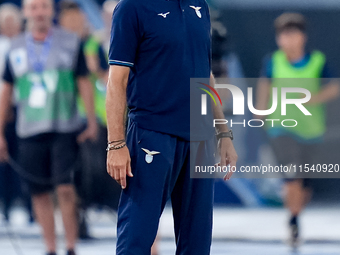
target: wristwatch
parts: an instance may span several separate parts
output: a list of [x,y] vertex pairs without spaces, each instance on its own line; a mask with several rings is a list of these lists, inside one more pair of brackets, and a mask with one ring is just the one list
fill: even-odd
[[217,139],[218,140],[222,138],[230,138],[232,140],[234,139],[232,130],[227,131],[229,132],[222,132],[216,135]]

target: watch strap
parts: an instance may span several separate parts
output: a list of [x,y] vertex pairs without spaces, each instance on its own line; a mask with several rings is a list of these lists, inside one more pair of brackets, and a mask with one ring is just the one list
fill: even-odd
[[216,136],[218,140],[222,138],[231,138],[229,139],[233,140],[233,135],[232,130],[227,131],[229,132],[222,132],[216,135]]

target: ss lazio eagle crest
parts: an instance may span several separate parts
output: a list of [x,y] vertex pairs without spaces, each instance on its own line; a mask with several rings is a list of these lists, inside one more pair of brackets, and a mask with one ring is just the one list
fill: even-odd
[[160,154],[160,152],[154,151],[149,151],[148,149],[142,148],[143,151],[147,153],[145,156],[145,161],[149,164],[153,162],[153,156],[157,154]]
[[196,14],[199,18],[202,18],[202,15],[200,11],[201,7],[191,6],[189,6],[195,10]]

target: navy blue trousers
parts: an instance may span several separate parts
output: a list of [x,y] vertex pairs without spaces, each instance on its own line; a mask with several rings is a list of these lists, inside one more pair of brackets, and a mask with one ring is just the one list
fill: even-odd
[[[195,160],[197,164],[203,163],[212,165],[214,158],[206,152],[211,151],[206,148],[207,142],[189,142],[173,136],[139,128],[136,123],[131,122],[128,129],[127,144],[130,152],[133,177],[127,179],[127,188],[122,192],[118,211],[117,242],[117,255],[150,255],[152,245],[157,233],[160,217],[167,201],[171,199],[173,212],[175,237],[177,249],[175,255],[206,255],[210,254],[212,226],[213,193],[214,179],[190,179],[190,152],[199,155]],[[160,152],[150,157],[143,149]]]

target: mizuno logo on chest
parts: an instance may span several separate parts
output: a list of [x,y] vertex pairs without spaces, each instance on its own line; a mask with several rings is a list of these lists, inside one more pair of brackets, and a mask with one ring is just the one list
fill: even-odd
[[166,12],[168,13],[160,13],[157,15],[164,17],[162,18],[166,18],[169,13],[170,15],[170,12]]

